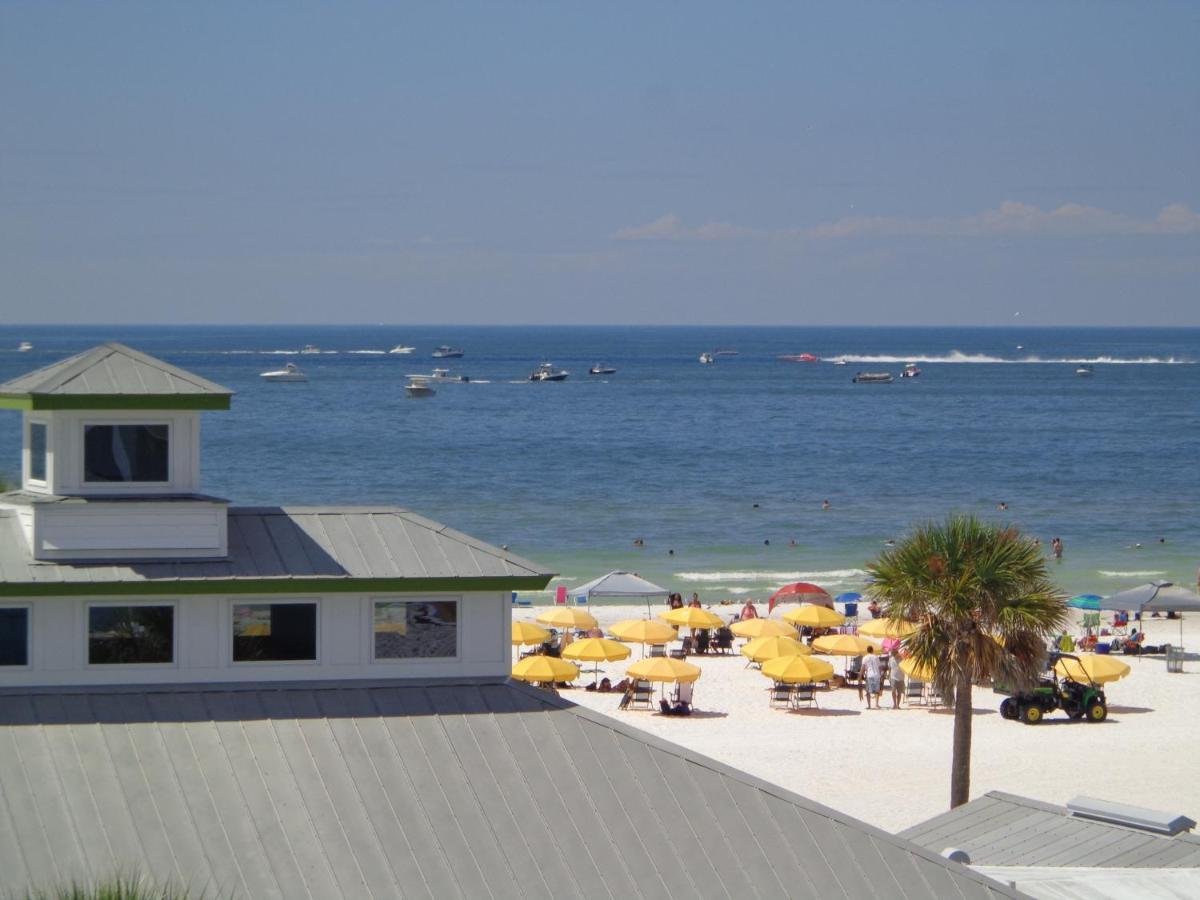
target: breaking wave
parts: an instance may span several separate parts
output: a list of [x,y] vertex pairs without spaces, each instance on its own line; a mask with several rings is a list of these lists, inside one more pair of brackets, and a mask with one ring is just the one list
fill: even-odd
[[1194,360],[1172,357],[1135,357],[1127,358],[1108,356],[1078,357],[1042,357],[1034,355],[1006,358],[982,354],[969,354],[955,350],[945,354],[880,355],[846,354],[825,358],[830,362],[881,363],[898,364],[912,362],[928,364],[958,363],[981,364],[1041,364],[1144,365],[1184,365],[1195,364]]
[[819,584],[823,581],[841,581],[866,577],[866,571],[861,569],[840,569],[820,571],[735,571],[711,572],[684,572],[674,573],[673,577],[686,582],[712,583],[724,581],[737,582],[752,582],[785,583],[799,581],[812,581]]
[[1165,570],[1124,571],[1116,571],[1098,570],[1098,574],[1105,577],[1122,578],[1132,578],[1136,577],[1143,578],[1148,578],[1167,574]]

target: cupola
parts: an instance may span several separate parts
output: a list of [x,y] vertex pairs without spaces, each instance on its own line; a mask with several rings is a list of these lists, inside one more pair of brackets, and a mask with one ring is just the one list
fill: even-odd
[[142,559],[224,557],[226,553],[226,501],[200,494],[200,411],[228,409],[233,391],[123,345],[111,342],[0,385],[0,407],[23,410],[22,489],[0,497],[0,505],[16,509],[34,559]]

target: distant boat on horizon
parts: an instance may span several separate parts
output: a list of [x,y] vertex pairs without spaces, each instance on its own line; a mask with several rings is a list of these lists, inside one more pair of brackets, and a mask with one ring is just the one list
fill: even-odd
[[264,372],[259,375],[263,380],[271,382],[302,382],[307,381],[307,377],[294,363],[288,362],[284,369]]
[[431,356],[438,359],[461,358],[464,356],[464,351],[460,348],[454,348],[448,345],[441,345],[432,352]]
[[819,357],[811,353],[806,352],[801,354],[791,355],[780,355],[777,359],[790,362],[800,362],[813,363],[821,361]]

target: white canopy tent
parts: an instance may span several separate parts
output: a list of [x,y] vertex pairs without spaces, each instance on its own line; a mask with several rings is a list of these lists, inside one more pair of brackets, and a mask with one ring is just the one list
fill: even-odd
[[608,597],[638,599],[646,599],[648,610],[650,598],[667,596],[669,591],[633,573],[622,571],[614,571],[570,590],[571,596],[586,596],[589,601],[594,597]]
[[[1101,599],[1098,605],[1101,610],[1137,611],[1140,619],[1144,619],[1144,613],[1165,612],[1200,612],[1200,595],[1170,582],[1153,582],[1123,591]],[[1180,641],[1182,646],[1182,622],[1181,622]]]

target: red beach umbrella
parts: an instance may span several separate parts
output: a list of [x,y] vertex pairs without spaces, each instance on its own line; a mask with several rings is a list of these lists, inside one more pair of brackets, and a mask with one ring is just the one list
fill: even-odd
[[777,603],[788,602],[820,604],[833,609],[833,599],[826,590],[817,585],[805,582],[797,582],[785,585],[777,590],[769,599],[769,610],[773,610]]

